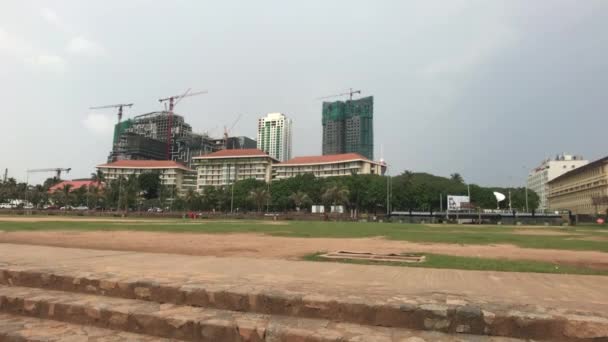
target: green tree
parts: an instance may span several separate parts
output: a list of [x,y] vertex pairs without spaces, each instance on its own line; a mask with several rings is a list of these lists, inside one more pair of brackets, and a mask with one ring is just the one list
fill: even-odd
[[185,195],[183,199],[185,208],[187,210],[192,210],[196,208],[199,197],[197,193],[192,189],[189,189]]
[[60,189],[59,190],[62,196],[61,197],[61,203],[65,206],[70,205],[72,197],[71,191],[72,191],[73,186],[70,184],[66,184]]
[[91,173],[91,180],[96,182],[99,184],[104,183],[106,179],[105,176],[105,175],[102,170],[98,169],[95,173]]
[[138,185],[142,192],[145,199],[150,199],[159,197],[159,193],[161,185],[160,172],[147,172],[139,175],[138,180]]
[[323,201],[328,204],[333,205],[342,205],[347,204],[348,200],[349,192],[347,188],[343,186],[335,185],[330,185],[325,191],[322,196]]
[[291,194],[290,197],[291,201],[293,202],[296,207],[296,211],[300,211],[301,206],[312,203],[310,197],[306,193],[302,191],[298,191]]
[[453,181],[460,183],[464,183],[464,180],[462,176],[458,173],[453,173],[450,175],[450,179]]
[[72,195],[72,200],[71,204],[75,206],[81,206],[86,204],[87,202],[87,193],[88,189],[86,186],[82,186],[76,189],[72,189],[73,197]]
[[264,204],[270,199],[270,196],[267,190],[263,188],[252,189],[249,196],[251,200],[255,203],[258,212],[261,212],[261,209]]

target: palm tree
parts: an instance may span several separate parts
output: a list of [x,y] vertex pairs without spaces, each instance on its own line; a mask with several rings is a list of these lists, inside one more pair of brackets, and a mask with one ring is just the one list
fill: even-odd
[[185,195],[184,201],[185,201],[187,210],[192,210],[193,207],[195,203],[198,199],[198,193],[192,189],[189,189]]
[[65,206],[69,205],[71,196],[71,191],[73,186],[70,184],[65,184],[62,189],[61,187],[62,201],[63,201]]
[[341,187],[337,185],[333,185],[326,189],[322,197],[323,201],[332,205],[346,204],[348,202],[349,190],[344,186]]
[[122,201],[124,204],[125,211],[128,211],[130,205],[137,201],[140,188],[139,189],[139,184],[137,176],[138,175],[132,174],[127,177],[126,183],[123,187],[122,197]]
[[298,212],[300,211],[300,207],[306,204],[311,202],[311,200],[307,193],[300,191],[297,192],[293,193],[289,196],[290,200],[294,203]]
[[257,207],[257,211],[260,212],[263,205],[263,204],[269,200],[270,196],[267,190],[263,188],[258,188],[251,191],[249,196],[251,200],[255,203]]
[[459,183],[464,183],[464,180],[462,176],[458,173],[454,173],[450,175],[450,179]]
[[105,177],[104,173],[100,170],[98,169],[95,173],[91,173],[91,180],[96,182],[100,184],[101,183],[105,182]]

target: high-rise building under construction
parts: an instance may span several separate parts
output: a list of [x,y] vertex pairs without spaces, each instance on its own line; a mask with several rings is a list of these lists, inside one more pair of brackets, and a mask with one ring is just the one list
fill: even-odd
[[[121,122],[115,125],[112,149],[108,158],[109,163],[119,160],[166,160],[168,150],[170,159],[192,167],[192,157],[203,155],[223,149],[231,149],[254,148],[256,144],[255,140],[245,137],[225,137],[217,139],[212,138],[205,134],[194,133],[190,124],[186,123],[182,115],[173,114],[170,120],[168,111],[162,111],[139,115]],[[167,147],[169,124],[171,119],[171,146]]]
[[373,96],[354,100],[327,102],[323,102],[322,122],[323,130],[323,135],[322,154],[326,155],[356,152],[373,161],[374,154],[373,129]]

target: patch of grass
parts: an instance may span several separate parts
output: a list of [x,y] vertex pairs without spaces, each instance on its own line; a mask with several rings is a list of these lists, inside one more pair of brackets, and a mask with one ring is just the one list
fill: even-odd
[[540,232],[557,231],[568,234],[560,235],[531,235],[515,234],[520,228],[513,226],[500,226],[490,225],[474,226],[452,225],[434,225],[387,223],[299,221],[285,221],[217,220],[213,221],[199,220],[160,220],[156,222],[80,222],[67,220],[58,217],[57,221],[41,222],[3,222],[0,216],[0,230],[5,231],[79,230],[86,231],[114,231],[121,230],[165,232],[214,233],[262,233],[275,236],[292,237],[357,238],[382,236],[388,239],[425,243],[469,244],[474,245],[509,244],[525,248],[532,248],[608,252],[608,241],[596,240],[585,240],[580,238],[596,236],[608,236],[607,230],[600,226],[554,227],[523,228],[528,232],[536,230]]
[[394,266],[428,268],[450,269],[495,271],[506,272],[522,272],[583,275],[608,275],[608,271],[565,265],[561,265],[545,262],[534,261],[484,258],[455,256],[439,254],[430,254],[424,253],[426,260],[420,263],[395,262],[371,260],[351,259],[331,259],[322,257],[323,252],[319,252],[302,257],[304,260],[322,262],[336,262],[363,265],[377,265]]

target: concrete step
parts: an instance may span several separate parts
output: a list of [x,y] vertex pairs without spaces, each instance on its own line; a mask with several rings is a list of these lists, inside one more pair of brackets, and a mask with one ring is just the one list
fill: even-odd
[[174,305],[131,299],[126,299],[14,286],[0,286],[0,312],[7,314],[28,316],[48,320],[54,320],[82,326],[91,326],[118,331],[158,337],[188,341],[301,341],[314,342],[347,341],[473,341],[518,341],[510,338],[468,335],[464,334],[452,335],[436,332],[415,331],[404,329],[366,326],[353,324],[332,322],[327,320],[299,318]]
[[368,294],[357,296],[335,296],[304,292],[291,289],[269,288],[251,283],[239,284],[208,281],[204,283],[158,277],[153,280],[130,277],[118,277],[111,273],[76,272],[64,269],[58,271],[10,267],[1,267],[0,272],[0,284],[62,291],[144,301],[157,305],[161,303],[194,307],[282,316],[338,321],[360,325],[392,327],[408,329],[534,339],[579,341],[608,339],[608,318],[597,313],[552,309],[528,305],[510,305],[453,300],[445,296],[428,295],[423,297],[403,296],[379,297]]
[[150,342],[154,341],[163,342],[168,342],[171,340],[161,338],[117,331],[113,330],[49,320],[0,313],[0,341],[13,342],[47,342],[60,341],[119,342]]

